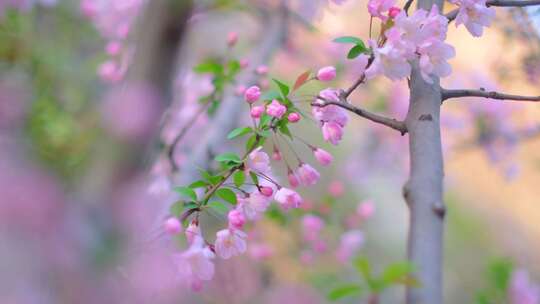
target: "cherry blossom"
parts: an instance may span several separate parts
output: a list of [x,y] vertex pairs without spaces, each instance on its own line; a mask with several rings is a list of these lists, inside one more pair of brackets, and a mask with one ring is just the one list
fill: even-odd
[[310,186],[315,185],[318,181],[320,177],[320,175],[317,170],[312,167],[311,165],[304,163],[300,165],[300,166],[297,170],[297,176],[298,176],[301,183],[306,186]]
[[287,110],[288,109],[277,100],[274,99],[268,106],[267,104],[266,112],[268,115],[276,118],[280,118],[284,115]]
[[314,155],[317,160],[321,165],[326,166],[330,164],[333,160],[333,156],[331,154],[324,150],[319,148],[314,148],[313,151]]
[[175,256],[174,260],[177,268],[180,279],[192,286],[192,289],[196,290],[200,290],[202,281],[207,281],[213,278],[215,269],[212,260],[215,256],[211,250],[205,245],[203,239],[200,237],[195,237],[193,242],[187,250]]
[[250,170],[254,170],[263,173],[267,173],[271,171],[270,164],[270,159],[267,153],[263,151],[262,152],[262,147],[258,147],[258,148],[251,152],[248,157],[246,164],[246,168]]
[[164,224],[164,228],[167,233],[171,235],[175,235],[181,233],[182,231],[182,225],[180,221],[176,218],[174,217],[170,217],[172,218],[167,219]]
[[317,73],[317,74],[316,78],[321,81],[327,82],[328,81],[332,81],[336,76],[336,71],[335,67],[331,66],[327,66],[320,69]]
[[229,229],[224,229],[217,232],[217,236],[216,240],[215,245],[216,254],[220,257],[224,259],[228,259],[232,257],[243,253],[247,251],[247,246],[246,239],[247,235],[242,231],[235,229],[227,228]]
[[483,27],[488,27],[495,16],[495,10],[492,8],[486,6],[486,0],[456,0],[452,1],[449,1],[459,6],[459,10],[456,19],[456,27],[463,24],[467,29],[474,37],[478,37],[482,36],[483,32]]
[[260,88],[257,86],[252,86],[247,89],[246,89],[244,93],[244,97],[245,101],[249,103],[253,103],[257,101],[260,98],[261,94]]
[[274,197],[274,198],[281,206],[284,210],[287,210],[293,208],[298,208],[302,202],[302,199],[300,195],[296,192],[295,191],[288,188],[283,187],[277,191]]

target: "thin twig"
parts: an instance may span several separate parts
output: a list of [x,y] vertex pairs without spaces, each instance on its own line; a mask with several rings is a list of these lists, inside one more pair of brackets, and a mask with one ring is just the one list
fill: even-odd
[[[349,97],[356,88],[365,81],[366,76],[364,71],[360,76],[346,91],[344,91],[343,95],[345,99]],[[367,69],[370,67],[374,60],[374,56],[372,55],[369,59],[365,69]]]
[[319,101],[314,102],[310,105],[315,106],[324,107],[330,105],[335,105],[343,108],[360,116],[369,120],[386,126],[398,131],[403,135],[407,133],[407,128],[404,122],[391,118],[386,117],[378,114],[373,113],[364,109],[354,106],[349,103],[341,101],[334,101],[325,99],[321,97],[317,97]]
[[[522,7],[540,5],[540,0],[491,0],[486,2],[486,6],[491,7],[491,6],[498,7]],[[449,22],[453,21],[457,16],[459,9],[455,9],[444,15],[448,18]]]
[[502,93],[494,91],[487,91],[484,89],[475,90],[467,89],[456,89],[452,90],[442,89],[441,91],[442,97],[442,101],[453,98],[470,97],[479,97],[500,100],[526,101],[535,102],[540,102],[540,96],[527,96],[517,95]]
[[415,0],[407,0],[406,4],[404,5],[403,9],[406,13],[408,16],[408,12],[410,8],[410,7],[414,1]]

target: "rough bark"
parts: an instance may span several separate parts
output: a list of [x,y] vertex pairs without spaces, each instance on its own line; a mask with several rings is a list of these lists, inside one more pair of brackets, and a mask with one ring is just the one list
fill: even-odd
[[[411,75],[410,88],[410,103],[408,113],[405,122],[409,133],[410,165],[410,177],[404,188],[404,196],[410,211],[410,223],[408,239],[408,258],[416,267],[415,276],[420,283],[419,287],[408,287],[406,304],[439,304],[443,302],[442,295],[442,274],[443,224],[445,208],[443,201],[443,160],[440,129],[440,117],[441,91],[438,79],[434,78],[434,84],[427,84],[421,76],[416,62]],[[429,10],[434,3],[442,8],[442,1],[434,0],[419,0],[418,7]]]

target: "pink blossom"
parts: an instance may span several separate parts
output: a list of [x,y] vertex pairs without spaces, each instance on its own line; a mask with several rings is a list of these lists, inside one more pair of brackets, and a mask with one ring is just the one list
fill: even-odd
[[340,262],[344,263],[348,261],[352,256],[354,256],[364,243],[364,236],[361,230],[349,230],[342,235],[340,239],[340,243],[338,248],[336,252],[336,257]]
[[260,118],[264,112],[265,110],[264,106],[260,105],[262,106],[255,106],[251,108],[250,114],[252,118]]
[[453,1],[449,1],[459,6],[458,14],[456,17],[456,27],[462,24],[466,27],[469,32],[475,37],[480,37],[483,33],[483,27],[489,27],[495,15],[495,9],[486,6],[486,0],[455,0]]
[[511,278],[509,289],[509,304],[536,304],[540,303],[540,286],[532,283],[529,278],[527,271],[522,269],[518,269],[513,272]]
[[375,211],[375,206],[372,200],[366,200],[357,205],[356,213],[363,219],[367,219],[373,216],[373,215]]
[[283,187],[277,191],[274,197],[274,198],[281,206],[284,210],[287,210],[293,208],[297,208],[301,205],[302,201],[301,197],[298,193],[293,190]]
[[261,65],[256,68],[256,73],[260,75],[265,75],[267,74],[269,70],[268,66],[264,65]]
[[267,104],[266,113],[269,115],[273,117],[280,118],[284,115],[287,110],[288,109],[277,100],[274,99],[268,106]]
[[189,224],[185,231],[186,238],[189,244],[193,244],[193,242],[197,239],[195,238],[201,237],[201,232],[200,227],[195,223],[193,222]]
[[429,83],[433,82],[430,75],[435,75],[439,77],[445,77],[451,75],[451,67],[446,60],[447,60],[455,56],[455,51],[453,46],[438,40],[432,39],[419,46],[420,59],[419,64],[422,76],[425,81]]
[[247,89],[246,89],[244,93],[244,97],[245,101],[249,103],[253,103],[257,101],[260,98],[261,94],[260,88],[257,86],[252,86]]
[[236,229],[240,229],[245,223],[245,218],[244,213],[240,210],[234,209],[230,211],[229,210],[228,216],[229,226]]
[[272,247],[267,244],[261,243],[253,243],[255,244],[250,244],[249,250],[248,252],[251,257],[256,260],[264,260],[270,258],[274,253],[274,251]]
[[214,255],[210,249],[206,246],[204,246],[204,240],[200,237],[196,237],[188,249],[175,257],[175,263],[179,273],[179,277],[189,284],[195,290],[200,290],[202,282],[200,281],[207,281],[212,279],[215,270],[213,262],[211,261],[214,257]]
[[294,123],[298,122],[301,118],[300,114],[296,113],[297,112],[293,112],[289,114],[287,118],[289,122]]
[[317,148],[313,150],[314,155],[317,160],[322,166],[326,166],[330,164],[333,160],[333,156],[331,154],[324,150],[319,148]]
[[111,41],[109,42],[108,42],[105,48],[106,53],[109,55],[114,56],[119,54],[122,48],[122,46],[120,42],[116,41]]
[[240,66],[243,70],[244,69],[249,66],[249,60],[245,58],[241,58],[243,59],[240,59],[239,64],[240,62]]
[[120,81],[122,77],[120,70],[120,68],[117,63],[111,60],[110,60],[101,64],[98,69],[98,74],[101,78],[102,80],[113,83],[116,82]]
[[394,18],[401,12],[401,8],[397,7],[393,6],[395,7],[391,7],[388,12],[388,16],[391,18]]
[[244,232],[236,229],[224,229],[217,232],[217,237],[215,243],[215,249],[217,255],[224,259],[228,259],[233,256],[239,255],[247,251],[247,247],[246,238],[247,236]]
[[392,80],[397,80],[402,79],[410,75],[411,71],[411,67],[407,59],[407,52],[402,49],[397,47],[389,41],[383,47],[377,47],[375,42],[370,41],[373,48],[374,58],[373,62],[369,68],[365,72],[366,77],[370,79],[382,74]]
[[270,187],[264,186],[260,188],[260,192],[265,196],[270,197],[273,195],[273,189]]
[[236,86],[235,89],[235,95],[239,96],[243,96],[247,88],[246,87],[246,86],[239,84],[241,85]]
[[342,126],[337,123],[333,122],[327,122],[322,125],[322,127],[323,137],[325,141],[332,143],[333,145],[337,145],[342,138],[343,134]]
[[276,161],[280,161],[282,160],[282,156],[279,150],[278,151],[276,147],[273,152],[272,159]]
[[238,33],[236,32],[229,32],[227,36],[227,45],[230,47],[232,47],[237,43],[238,39]]
[[327,81],[331,81],[335,79],[336,75],[336,71],[335,67],[331,66],[321,68],[317,73],[317,76],[316,76],[318,80],[326,82]]
[[257,191],[252,192],[254,193],[250,193],[249,197],[238,204],[238,209],[242,211],[248,220],[254,220],[258,219],[260,214],[266,211],[271,201],[271,198],[264,195]]
[[292,188],[295,188],[299,186],[300,182],[297,176],[294,172],[290,171],[288,173],[288,179],[289,183]]
[[[312,113],[315,119],[322,123],[331,121],[337,123],[343,127],[347,124],[348,120],[348,113],[342,108],[336,105],[328,105],[323,107],[317,106],[312,106]],[[319,96],[320,96],[327,100],[339,102],[338,91],[333,89],[328,88],[319,92]],[[319,99],[318,103],[323,103],[325,102]]]
[[302,217],[302,233],[305,240],[309,242],[313,242],[317,240],[319,236],[325,225],[323,220],[319,217],[311,214],[308,214]]
[[164,228],[167,233],[171,235],[175,235],[181,233],[182,231],[182,225],[180,221],[176,218],[175,217],[171,217],[166,220],[164,224]]
[[247,169],[252,170],[254,170],[263,173],[267,173],[271,171],[270,164],[270,159],[267,153],[263,151],[262,152],[262,147],[258,147],[258,148],[254,150],[249,154],[247,159],[246,164]]
[[384,21],[386,21],[387,17],[382,14],[386,12],[395,5],[395,0],[369,0],[368,3],[368,12],[369,12],[371,16],[379,18]]
[[331,196],[336,197],[342,196],[344,192],[344,188],[343,183],[337,180],[330,182],[330,184],[328,190]]
[[299,178],[302,184],[306,186],[311,186],[316,184],[320,178],[320,175],[317,170],[312,167],[311,165],[304,163],[300,165],[300,166],[297,170],[297,175]]

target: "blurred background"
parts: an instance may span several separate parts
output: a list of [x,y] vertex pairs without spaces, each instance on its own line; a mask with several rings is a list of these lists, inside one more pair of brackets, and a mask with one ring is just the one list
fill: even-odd
[[[285,9],[278,1],[188,0],[0,0],[0,303],[328,303],[327,293],[340,284],[363,281],[348,258],[340,258],[346,232],[361,231],[361,238],[350,254],[366,257],[374,272],[381,272],[387,265],[405,260],[408,212],[400,192],[408,173],[407,138],[353,116],[338,148],[324,143],[319,129],[308,118],[292,131],[304,139],[333,153],[336,161],[329,167],[319,168],[322,176],[319,186],[299,192],[308,200],[301,209],[286,214],[275,208],[251,230],[247,254],[227,261],[218,260],[215,279],[196,294],[178,282],[171,256],[181,249],[177,242],[153,236],[156,221],[175,199],[170,188],[194,180],[197,166],[208,167],[213,155],[240,147],[242,142],[224,140],[227,132],[249,120],[248,109],[241,97],[242,86],[256,83],[265,89],[273,77],[291,83],[303,72],[334,64],[339,72],[331,87],[346,87],[358,77],[359,61],[346,59],[348,46],[331,42],[335,37],[351,35],[368,39],[370,32],[366,1],[351,0],[341,5],[325,0],[285,0]],[[532,104],[475,100],[446,101],[442,109],[447,215],[445,239],[445,296],[448,303],[476,303],[484,291],[490,293],[493,276],[514,269],[526,269],[532,280],[540,281],[540,106]],[[539,95],[540,72],[540,13],[532,9],[498,9],[494,23],[481,38],[472,38],[463,27],[449,26],[449,42],[456,47],[452,76],[442,81],[446,88],[486,88],[526,95]],[[405,118],[408,102],[407,85],[379,79],[365,85],[351,97],[354,104],[398,118]],[[234,59],[240,63],[237,82],[221,84],[199,65],[209,60],[229,62]],[[325,221],[321,242],[312,245],[302,234],[302,220],[306,214],[316,214]],[[298,93],[300,107],[309,112],[309,100],[325,86],[311,82]],[[381,303],[401,303],[403,287],[391,287],[381,295]],[[212,232],[224,225],[223,219],[201,218],[202,225]],[[344,303],[368,303],[368,296],[362,294],[340,300]],[[312,162],[310,152],[296,142],[295,151]],[[285,157],[293,153],[284,148]]]

